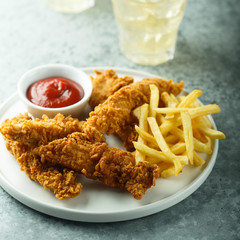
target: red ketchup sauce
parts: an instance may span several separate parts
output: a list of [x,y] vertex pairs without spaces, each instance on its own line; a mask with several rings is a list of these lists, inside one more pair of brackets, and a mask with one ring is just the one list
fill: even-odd
[[27,96],[28,100],[35,104],[43,107],[52,108],[57,108],[64,107],[72,105],[76,103],[82,99],[84,95],[84,91],[80,84],[77,83],[70,79],[59,77],[51,77],[44,79],[40,80],[34,83],[28,88],[27,92]]

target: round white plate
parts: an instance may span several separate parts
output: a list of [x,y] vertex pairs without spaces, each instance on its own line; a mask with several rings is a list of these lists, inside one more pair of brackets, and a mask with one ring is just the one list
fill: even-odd
[[[207,160],[205,165],[201,167],[190,167],[186,166],[181,174],[165,179],[158,179],[155,186],[148,190],[141,200],[134,199],[130,193],[119,190],[119,189],[106,186],[99,182],[87,179],[83,175],[79,179],[83,186],[82,193],[77,197],[63,201],[59,200],[50,192],[44,189],[37,183],[30,180],[24,172],[20,171],[20,167],[11,154],[6,149],[4,140],[0,136],[0,150],[1,154],[0,167],[0,185],[11,195],[24,204],[36,210],[49,215],[65,219],[88,222],[113,222],[134,219],[157,213],[174,205],[186,198],[196,190],[206,179],[209,175],[215,163],[218,150],[218,139],[214,143],[213,155],[203,157]],[[16,93],[3,103],[0,108],[0,122],[7,118],[11,118],[15,116],[19,113],[24,113],[26,109]],[[134,77],[135,81],[148,77],[154,77],[150,74],[126,69],[117,68],[113,68],[120,77],[126,75]],[[109,145],[121,147],[120,141],[110,135],[107,139]],[[84,69],[88,75],[94,75],[91,68]],[[102,70],[107,68],[100,67],[95,69]],[[212,118],[210,117],[214,127],[216,127]]]

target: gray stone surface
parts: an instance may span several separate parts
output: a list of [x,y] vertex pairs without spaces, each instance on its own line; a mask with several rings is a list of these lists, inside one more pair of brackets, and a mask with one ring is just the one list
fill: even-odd
[[227,139],[220,141],[219,151],[215,167],[205,183],[192,195],[178,204],[166,210],[150,216],[135,220],[116,223],[94,224],[67,221],[48,216],[33,210],[20,203],[0,188],[0,239],[85,239],[90,240],[107,239],[139,239],[236,239],[240,239],[240,150],[239,143],[240,133],[239,129],[240,113],[239,105],[240,95],[240,60],[240,9],[238,0],[201,0],[197,1],[188,0],[185,15],[180,29],[176,52],[174,60],[155,67],[140,66],[129,61],[120,53],[118,45],[118,35],[114,19],[110,0],[96,0],[96,6],[88,11],[75,15],[68,15],[55,12],[48,8],[43,0],[0,1],[0,103],[15,92],[18,79],[25,71],[37,65],[49,63],[67,63],[78,67],[105,66],[121,67],[145,71],[179,81],[183,79],[185,83],[185,88],[190,91],[198,87],[204,91],[204,97],[200,99],[205,103],[216,103],[220,105],[222,113],[214,116],[217,127],[226,134]]

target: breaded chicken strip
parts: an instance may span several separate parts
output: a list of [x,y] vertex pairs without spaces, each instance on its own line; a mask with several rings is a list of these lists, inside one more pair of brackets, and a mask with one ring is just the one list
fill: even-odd
[[14,141],[7,140],[6,145],[7,149],[12,153],[20,165],[21,166],[21,170],[25,172],[31,180],[33,180],[37,182],[45,188],[53,192],[58,199],[63,200],[67,198],[72,198],[79,195],[82,187],[81,183],[78,183],[76,178],[78,174],[74,171],[69,169],[58,166],[50,166],[46,164],[42,164],[42,163],[33,159],[33,161],[25,158],[21,158],[21,156],[30,150],[28,145]]
[[[54,119],[49,119],[45,114],[42,119],[33,120],[28,114],[20,115],[10,120],[8,119],[1,124],[0,130],[6,142],[6,147],[14,156],[20,165],[22,170],[27,174],[29,178],[39,183],[45,188],[53,191],[57,198],[61,199],[72,198],[80,194],[82,186],[76,179],[78,175],[75,171],[61,166],[50,166],[47,164],[43,164],[38,161],[27,159],[22,160],[21,156],[27,152],[31,152],[35,147],[46,144],[52,140],[64,137],[73,132],[78,131],[82,131],[82,122],[69,116],[68,118],[60,114],[56,115]],[[92,132],[96,135],[88,136],[90,141],[98,140],[103,141],[104,139],[101,134],[94,130]]]
[[[42,119],[33,119],[27,114],[21,114],[11,119],[7,119],[1,123],[0,127],[0,131],[4,137],[6,139],[21,142],[25,144],[28,144],[34,147],[46,144],[51,141],[57,139],[64,137],[73,132],[78,131],[83,132],[83,121],[79,121],[79,120],[70,116],[65,117],[61,114],[57,114],[52,120],[45,115],[42,116]],[[103,135],[95,129],[91,129],[91,135],[87,136],[91,139],[89,140],[100,141],[104,141]]]
[[71,134],[66,138],[56,140],[51,142],[47,145],[36,148],[31,152],[22,155],[19,159],[19,161],[36,162],[40,162],[43,164],[60,165],[82,173],[87,177],[93,179],[98,179],[107,185],[127,190],[137,199],[141,199],[146,190],[155,184],[155,181],[158,176],[158,166],[143,162],[136,164],[134,156],[129,152],[117,148],[109,147],[104,143],[99,142],[95,143],[88,141],[85,134],[77,132]]
[[[175,95],[179,94],[182,91],[184,83],[183,82],[175,83],[171,80],[167,81],[163,79],[157,78],[152,78],[150,79],[144,79],[142,80],[123,87],[117,91],[112,95],[111,94],[104,103],[100,104],[91,112],[89,117],[84,125],[85,132],[91,135],[91,129],[96,128],[99,132],[109,134],[113,133],[119,136],[124,142],[124,146],[130,151],[134,150],[132,143],[137,138],[137,134],[133,127],[137,123],[137,119],[133,116],[132,112],[136,107],[140,106],[145,103],[149,103],[150,99],[150,85],[155,84],[158,88],[160,93],[165,92],[171,93]],[[162,105],[161,101],[159,104]]]
[[122,77],[118,77],[115,71],[111,69],[108,69],[103,72],[96,70],[93,71],[96,73],[96,77],[91,77],[93,86],[93,89],[89,104],[93,110],[97,105],[98,105],[102,103],[111,95],[124,86],[126,86],[132,83],[133,83],[133,78],[128,76]]

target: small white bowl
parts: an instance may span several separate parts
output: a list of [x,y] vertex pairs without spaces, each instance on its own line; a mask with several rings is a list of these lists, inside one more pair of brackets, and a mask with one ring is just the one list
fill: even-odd
[[[82,111],[87,104],[92,92],[92,82],[89,76],[88,76],[82,71],[72,66],[61,64],[50,64],[46,65],[43,65],[32,69],[26,72],[20,79],[18,83],[18,93],[22,101],[26,104],[28,112],[33,115],[33,117],[41,118],[44,113],[50,118],[54,117],[58,112],[66,116],[70,115],[74,117],[79,117]],[[72,105],[66,107],[56,108],[48,108],[39,106],[35,104],[28,100],[27,95],[27,91],[30,86],[35,82],[50,77],[61,77],[70,79],[76,82],[81,85],[84,91],[84,95],[82,99],[78,102]]]

